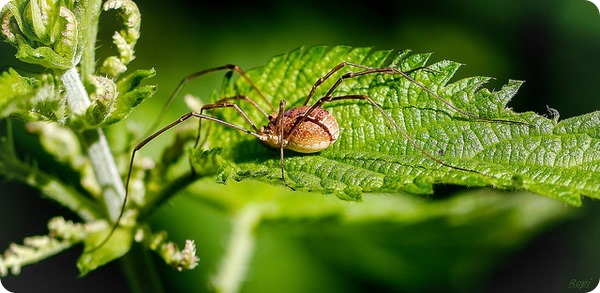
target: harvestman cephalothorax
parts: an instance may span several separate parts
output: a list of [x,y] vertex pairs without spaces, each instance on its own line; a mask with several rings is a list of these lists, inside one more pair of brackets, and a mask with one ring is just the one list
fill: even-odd
[[[240,67],[231,64],[199,71],[189,75],[180,82],[169,98],[165,108],[169,106],[185,84],[206,74],[219,71],[236,72],[249,83],[274,114],[270,115],[251,98],[245,95],[237,95],[223,98],[213,103],[202,106],[199,112],[191,112],[183,115],[178,119],[150,135],[134,147],[132,153],[125,185],[126,192],[123,204],[118,219],[106,238],[93,251],[105,244],[117,228],[124,213],[129,191],[129,184],[136,153],[155,138],[192,117],[198,118],[200,123],[204,120],[211,121],[253,136],[269,147],[279,150],[282,180],[285,185],[293,189],[285,179],[284,150],[290,150],[300,153],[313,153],[321,151],[332,145],[339,138],[339,126],[335,117],[321,107],[326,103],[341,100],[351,100],[367,102],[378,111],[393,128],[407,140],[409,144],[429,159],[444,166],[458,170],[477,173],[479,172],[447,163],[425,150],[410,136],[374,101],[368,95],[352,95],[334,96],[334,92],[345,80],[371,74],[380,74],[399,75],[420,88],[452,110],[470,118],[482,121],[529,125],[523,122],[481,117],[469,113],[456,107],[450,102],[442,98],[432,90],[412,78],[409,74],[418,70],[427,70],[435,74],[436,71],[426,67],[419,67],[405,72],[395,67],[376,68],[348,62],[342,62],[333,68],[315,82],[301,106],[285,110],[286,100],[281,100],[277,108],[266,98],[256,85]],[[234,108],[244,119],[252,129],[248,129],[205,114],[204,111],[219,108]],[[350,67],[357,70],[342,74],[325,94],[313,104],[309,104],[318,88],[327,80],[344,67]],[[267,119],[267,125],[259,128],[239,106],[236,101],[243,101],[247,102]],[[197,147],[200,136],[199,130],[196,142]]]

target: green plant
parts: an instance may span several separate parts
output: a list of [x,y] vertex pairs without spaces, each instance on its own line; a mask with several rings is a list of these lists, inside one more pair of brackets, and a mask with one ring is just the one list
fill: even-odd
[[[229,196],[207,185],[194,193],[194,199],[208,203],[231,215],[233,223],[231,243],[214,283],[222,290],[240,285],[254,245],[254,232],[262,223],[306,219],[315,221],[334,218],[368,228],[378,223],[432,227],[426,220],[448,219],[458,221],[462,212],[486,208],[489,214],[517,211],[518,200],[505,207],[501,196],[482,199],[473,194],[431,204],[405,193],[431,195],[434,185],[489,186],[510,190],[531,191],[576,206],[581,205],[581,194],[597,198],[600,185],[598,170],[599,147],[598,134],[599,111],[558,122],[532,113],[517,114],[505,108],[521,83],[513,80],[500,91],[492,92],[481,88],[489,78],[475,77],[447,84],[460,64],[448,61],[427,65],[428,54],[413,54],[340,46],[302,48],[273,59],[263,67],[247,73],[275,104],[283,98],[293,106],[301,102],[316,79],[343,60],[377,67],[394,65],[404,70],[426,65],[433,71],[418,71],[413,75],[415,79],[465,111],[481,116],[527,122],[533,126],[484,122],[462,117],[402,77],[371,75],[344,82],[337,94],[367,94],[375,99],[429,152],[440,155],[445,161],[480,172],[472,173],[447,168],[429,160],[412,147],[368,104],[335,103],[327,107],[340,121],[343,136],[333,147],[317,155],[286,155],[286,170],[290,181],[311,193],[279,195],[264,191],[244,196]],[[50,73],[26,77],[11,69],[3,73],[0,82],[2,96],[0,103],[3,117],[26,122],[39,136],[42,150],[81,175],[80,186],[74,186],[59,175],[24,161],[14,148],[10,127],[2,142],[2,171],[4,176],[25,182],[41,190],[45,195],[75,211],[85,223],[75,224],[59,219],[50,221],[50,236],[25,240],[25,245],[11,248],[15,255],[2,258],[0,266],[4,275],[9,267],[15,274],[23,266],[82,242],[88,251],[96,248],[107,235],[120,210],[124,192],[121,175],[127,170],[118,171],[101,128],[120,121],[137,105],[154,92],[154,87],[140,83],[154,74],[153,70],[139,70],[127,74],[127,64],[133,60],[133,47],[139,35],[140,13],[131,1],[78,1],[13,1],[8,4],[2,15],[3,35],[18,48],[17,59],[49,69]],[[82,274],[125,254],[134,240],[160,253],[167,262],[178,268],[193,268],[196,263],[192,241],[179,253],[162,232],[154,234],[146,223],[155,210],[182,188],[205,177],[216,177],[219,182],[252,178],[281,185],[278,156],[250,137],[232,130],[213,126],[203,149],[188,148],[186,143],[195,138],[195,127],[183,128],[155,166],[142,159],[135,162],[130,193],[131,202],[124,220],[106,245],[81,257],[79,264]],[[119,9],[126,28],[115,34],[114,41],[119,55],[106,58],[98,70],[95,65],[96,28],[101,6],[106,10]],[[547,211],[511,230],[516,244],[526,238],[525,223],[533,226],[564,214],[565,209],[547,204]],[[230,84],[219,94],[226,96],[238,93],[256,95],[242,79]],[[234,113],[219,111],[214,114],[239,126],[245,122]],[[483,211],[476,211],[461,219],[466,222],[487,219]],[[178,164],[187,152],[195,172]],[[394,192],[394,198],[375,195],[364,198],[363,192]],[[341,199],[364,202],[356,206],[319,193],[333,193]],[[500,241],[491,237],[485,242],[492,246]],[[121,152],[116,157],[128,157],[129,152]],[[51,121],[57,123],[41,124],[36,121]],[[481,227],[473,226],[473,235]],[[130,137],[125,144],[134,143]]]

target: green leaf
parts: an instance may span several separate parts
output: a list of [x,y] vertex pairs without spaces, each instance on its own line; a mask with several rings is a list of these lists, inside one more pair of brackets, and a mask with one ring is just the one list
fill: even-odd
[[107,263],[122,256],[129,251],[132,243],[132,231],[131,227],[125,227],[119,226],[105,244],[104,242],[108,234],[112,230],[112,226],[106,224],[106,228],[95,233],[89,233],[84,241],[85,247],[84,253],[80,257],[78,260],[77,265],[81,276],[85,276],[86,274]]
[[77,65],[81,56],[81,45],[78,41],[78,19],[74,13],[73,1],[53,1],[41,0],[26,1],[21,0],[8,2],[0,17],[4,26],[1,32],[9,42],[17,48],[16,57],[22,61],[33,64],[38,64],[48,68],[65,70]]
[[[472,77],[449,83],[460,64],[448,60],[426,65],[429,54],[411,54],[407,51],[397,53],[341,46],[331,48],[321,47],[302,48],[274,58],[263,67],[251,70],[247,74],[275,107],[285,99],[289,108],[301,105],[316,81],[341,62],[346,61],[378,68],[395,66],[404,71],[426,66],[409,74],[412,78],[461,110],[479,117],[517,121],[522,124],[478,120],[457,112],[414,83],[399,75],[371,74],[344,80],[333,96],[367,95],[377,102],[423,151],[445,163],[471,172],[445,166],[429,158],[409,142],[370,104],[362,101],[346,100],[323,104],[324,108],[336,117],[340,125],[340,139],[329,148],[317,154],[298,154],[291,151],[285,151],[285,170],[288,182],[297,189],[334,193],[343,199],[359,199],[362,192],[401,190],[418,194],[432,194],[434,184],[448,184],[466,186],[489,186],[509,190],[528,190],[577,206],[581,204],[581,195],[600,198],[600,173],[599,111],[557,123],[532,112],[517,114],[505,106],[523,82],[511,81],[499,91],[490,91],[482,87],[490,78]],[[218,173],[219,180],[252,178],[282,184],[279,153],[266,148],[252,136],[220,125],[212,126],[204,148],[212,146],[223,147],[222,159],[209,171],[203,166],[204,173]],[[238,78],[224,96],[242,94],[250,96],[268,112],[269,107],[243,78]],[[216,109],[208,113],[226,121],[252,129],[237,112],[227,109]],[[327,91],[339,76],[350,71],[360,71],[360,68],[345,67],[320,86],[310,104]],[[240,106],[259,127],[267,123],[266,119],[248,103],[239,102]],[[195,164],[207,165],[201,150],[191,152]]]
[[13,68],[9,68],[9,70],[0,74],[0,91],[3,93],[0,97],[0,109],[2,113],[2,117],[7,117],[10,113],[14,112],[17,103],[14,101],[29,97],[35,90],[38,85],[37,80],[20,76]]
[[[54,169],[49,173],[41,169],[35,164],[28,162],[22,161],[17,153],[11,126],[11,119],[6,119],[8,125],[0,128],[0,175],[6,178],[19,181],[39,190],[44,196],[70,209],[81,218],[87,221],[98,218],[102,214],[100,205],[79,189],[62,181]],[[68,153],[66,156],[75,155],[78,151],[70,139],[69,134],[65,134],[62,129],[57,131],[56,126],[48,126],[43,128],[38,125],[32,127],[32,132],[43,132],[42,143],[49,153],[62,160],[52,148],[58,151],[59,146],[58,144],[62,143],[63,150]],[[77,159],[61,157],[63,161],[75,160]],[[38,158],[29,156],[28,160],[35,160]],[[57,141],[63,139],[60,143]]]
[[26,77],[21,76],[11,67],[8,71],[4,72],[0,75],[0,106],[0,117],[4,118],[12,115],[27,121],[46,121],[65,122],[66,113],[65,103],[51,75],[42,75],[38,78]]
[[156,85],[140,85],[145,80],[154,77],[157,72],[153,69],[137,70],[120,79],[117,83],[117,88],[121,95],[116,102],[116,108],[121,109],[115,116],[117,117],[110,120],[119,120],[125,118],[131,111],[135,107],[141,103],[142,101],[151,96],[156,92]]
[[85,116],[75,120],[74,128],[95,128],[104,127],[117,122],[127,117],[132,110],[144,100],[153,95],[156,91],[156,85],[140,85],[143,80],[153,77],[156,73],[154,69],[138,70],[121,78],[115,84],[113,81],[103,77],[97,77],[96,92],[93,96],[93,101],[91,105],[87,110]]

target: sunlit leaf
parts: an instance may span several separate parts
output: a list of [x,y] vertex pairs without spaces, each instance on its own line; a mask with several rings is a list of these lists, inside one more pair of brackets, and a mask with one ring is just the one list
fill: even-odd
[[[551,197],[572,205],[580,205],[580,196],[600,197],[600,178],[599,174],[600,144],[598,137],[599,111],[557,123],[534,113],[515,113],[506,105],[516,92],[522,82],[512,81],[496,92],[482,88],[489,78],[474,77],[448,83],[461,65],[450,60],[427,65],[428,54],[415,54],[339,46],[331,48],[325,47],[302,48],[274,58],[263,67],[247,72],[250,77],[275,108],[283,98],[289,107],[300,106],[316,81],[341,62],[346,61],[377,68],[395,66],[405,71],[426,66],[409,74],[412,78],[461,110],[483,118],[517,121],[522,123],[487,121],[467,116],[451,108],[416,84],[399,75],[371,74],[344,80],[333,96],[368,95],[378,103],[424,152],[455,168],[440,164],[416,148],[404,137],[369,102],[349,100],[327,103],[323,106],[339,120],[341,137],[333,146],[317,154],[302,154],[286,151],[285,172],[290,185],[297,189],[334,193],[344,199],[359,199],[362,192],[401,190],[419,194],[432,194],[434,184],[449,184],[467,186],[491,186],[506,190],[521,189]],[[220,163],[212,169],[220,180],[252,178],[282,184],[279,153],[268,149],[252,136],[230,128],[212,125],[206,146],[223,147],[222,158],[227,164]],[[225,95],[245,94],[250,96],[269,113],[269,107],[243,78],[238,78]],[[226,121],[251,129],[250,125],[233,109],[214,109],[212,114]],[[310,104],[325,93],[341,74],[362,69],[345,67],[320,86]],[[266,125],[266,119],[248,103],[239,103],[258,126]],[[196,152],[194,163],[206,165],[201,149]]]

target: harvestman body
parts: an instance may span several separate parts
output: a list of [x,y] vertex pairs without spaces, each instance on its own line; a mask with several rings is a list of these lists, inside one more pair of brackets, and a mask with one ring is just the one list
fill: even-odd
[[[184,78],[170,96],[165,108],[169,106],[182,88],[187,82],[211,72],[221,71],[236,72],[249,83],[275,114],[269,115],[253,100],[249,96],[239,95],[221,99],[212,104],[204,105],[199,112],[191,112],[184,115],[175,121],[157,131],[136,145],[132,153],[125,185],[126,191],[124,202],[116,223],[105,240],[92,251],[105,244],[117,228],[124,213],[128,195],[128,190],[134,159],[137,152],[152,140],[166,131],[193,117],[199,118],[199,129],[203,120],[213,121],[220,124],[254,136],[267,146],[279,150],[281,166],[281,177],[285,185],[292,189],[285,179],[284,156],[285,149],[301,153],[314,153],[329,148],[338,138],[340,133],[338,123],[334,116],[321,107],[324,103],[340,100],[359,100],[368,102],[416,149],[428,158],[444,166],[463,171],[478,173],[477,171],[463,168],[446,163],[423,149],[375,102],[367,95],[355,95],[333,96],[334,92],[344,80],[370,74],[384,74],[399,75],[422,89],[455,111],[465,116],[482,121],[529,125],[526,123],[480,117],[461,110],[409,76],[411,72],[418,70],[426,70],[436,72],[426,67],[420,67],[404,72],[395,67],[376,68],[348,62],[342,62],[333,68],[326,74],[317,80],[301,106],[285,110],[286,100],[280,100],[278,109],[275,109],[253,82],[240,67],[231,64],[196,72]],[[252,128],[252,130],[203,114],[204,110],[233,107]],[[311,105],[307,105],[319,86],[334,74],[346,66],[360,69],[359,71],[346,73],[340,76],[326,94]],[[268,121],[267,125],[259,128],[239,106],[232,101],[242,100],[248,102],[262,114]],[[196,142],[197,147],[200,136],[199,130]]]

